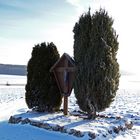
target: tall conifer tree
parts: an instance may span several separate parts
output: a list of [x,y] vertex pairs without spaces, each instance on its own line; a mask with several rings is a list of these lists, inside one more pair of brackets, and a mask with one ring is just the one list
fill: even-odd
[[117,88],[118,90],[119,80],[119,65],[117,61],[116,55],[118,50],[118,44],[117,37],[116,33],[112,26],[113,24],[113,20],[104,9],[99,9],[101,10],[97,11],[91,17],[90,10],[86,13],[80,17],[79,21],[75,24],[74,30],[74,56],[76,63],[77,67],[75,84],[74,85],[74,90],[77,101],[81,109],[89,114],[89,117],[95,117],[96,113],[96,111],[101,111],[108,107],[113,100],[116,94]]

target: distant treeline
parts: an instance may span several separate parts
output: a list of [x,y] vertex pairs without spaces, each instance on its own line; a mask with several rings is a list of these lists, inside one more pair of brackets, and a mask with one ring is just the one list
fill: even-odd
[[[25,76],[27,73],[27,66],[25,65],[18,65],[4,64],[0,64],[0,74],[13,75],[18,75]],[[121,75],[132,75],[134,74],[126,71],[121,70],[123,71],[120,71]]]
[[13,75],[19,75],[23,76],[26,75],[27,71],[27,67],[24,65],[18,65],[4,64],[0,64],[0,74]]

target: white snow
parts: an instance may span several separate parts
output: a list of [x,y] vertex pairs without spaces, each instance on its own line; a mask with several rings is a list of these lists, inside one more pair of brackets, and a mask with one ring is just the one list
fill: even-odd
[[78,139],[73,136],[67,136],[69,135],[54,132],[45,130],[30,126],[31,125],[17,125],[7,124],[6,122],[2,122],[1,124],[0,122],[0,139],[3,140],[60,140],[65,139],[69,140],[74,139],[72,140],[76,140]]
[[[111,105],[111,106],[104,111],[98,114],[103,115],[111,116],[112,118],[101,118],[100,117],[95,120],[82,120],[84,119],[73,115],[75,113],[74,110],[79,110],[78,104],[77,106],[76,101],[73,93],[69,98],[69,109],[70,115],[64,116],[62,112],[49,114],[47,113],[40,113],[34,112],[28,109],[25,102],[25,86],[0,86],[0,140],[40,140],[61,140],[65,139],[69,140],[87,140],[90,138],[87,134],[88,131],[94,132],[97,135],[96,140],[127,140],[140,140],[140,82],[140,78],[136,76],[122,76],[120,83],[120,88],[117,93],[115,100]],[[23,118],[28,118],[35,121],[40,121],[52,125],[58,125],[63,126],[69,130],[74,129],[79,130],[85,134],[84,136],[80,138],[70,135],[58,132],[50,131],[35,127],[28,124],[24,125],[20,124],[9,124],[8,121],[11,115],[20,116]],[[106,133],[114,126],[124,125],[124,121],[132,121],[134,124],[133,128],[129,130],[119,132],[119,134],[113,133],[109,135]],[[26,77],[12,76],[6,76],[2,75],[0,78],[0,83],[11,82],[16,83],[26,83]],[[122,119],[113,118],[117,116]],[[105,138],[103,134],[107,136]]]

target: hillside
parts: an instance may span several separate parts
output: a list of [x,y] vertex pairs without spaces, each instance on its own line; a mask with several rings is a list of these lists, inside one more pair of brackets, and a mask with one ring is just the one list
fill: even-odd
[[22,75],[22,76],[26,75],[27,71],[26,73],[26,66],[24,65],[18,65],[4,64],[0,64],[0,74],[13,75]]

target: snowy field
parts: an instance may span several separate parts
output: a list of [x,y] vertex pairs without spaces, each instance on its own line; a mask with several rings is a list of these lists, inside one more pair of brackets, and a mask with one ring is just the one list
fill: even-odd
[[[111,117],[107,118],[103,118],[99,117],[95,120],[89,121],[75,115],[75,111],[78,111],[79,109],[77,105],[73,93],[69,98],[69,113],[71,114],[66,117],[60,112],[54,114],[40,113],[30,111],[27,107],[25,101],[25,86],[7,86],[1,85],[6,83],[13,84],[26,84],[26,77],[22,76],[10,76],[0,75],[0,115],[0,140],[61,140],[65,139],[70,140],[89,140],[89,136],[87,134],[89,131],[94,133],[97,135],[96,140],[115,140],[140,140],[140,76],[121,76],[120,86],[116,96],[115,100],[110,107],[105,110],[104,112],[100,112],[100,115],[109,116]],[[42,122],[49,124],[52,126],[56,125],[63,126],[69,131],[73,129],[81,131],[85,136],[78,138],[72,135],[66,134],[68,133],[63,133],[45,130],[44,129],[35,127],[28,124],[24,125],[19,123],[14,125],[8,123],[9,118],[13,115],[19,116],[23,118],[21,119],[29,118],[30,120]],[[121,131],[117,134],[113,132],[109,134],[108,130],[112,129],[115,126],[123,125],[126,121],[130,122],[131,120],[133,123],[133,128],[129,130]],[[117,116],[120,119],[116,119]]]

